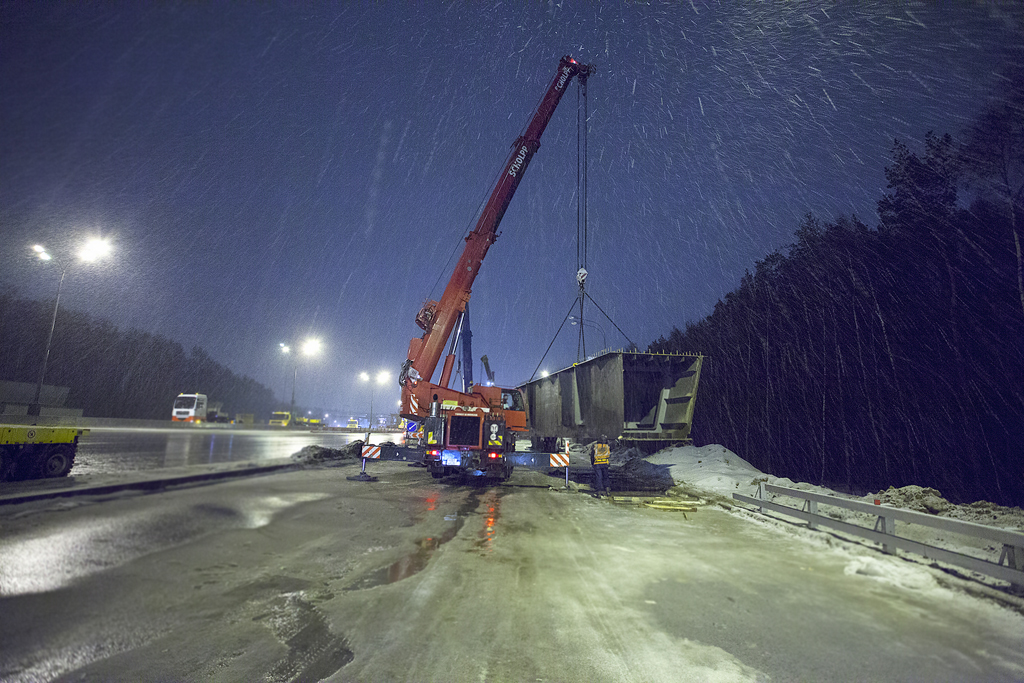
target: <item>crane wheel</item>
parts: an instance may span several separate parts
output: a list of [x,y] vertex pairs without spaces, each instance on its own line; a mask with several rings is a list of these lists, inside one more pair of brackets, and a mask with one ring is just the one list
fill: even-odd
[[67,476],[72,468],[74,462],[75,450],[69,445],[63,444],[53,446],[43,451],[38,464],[40,474],[46,478],[54,478]]

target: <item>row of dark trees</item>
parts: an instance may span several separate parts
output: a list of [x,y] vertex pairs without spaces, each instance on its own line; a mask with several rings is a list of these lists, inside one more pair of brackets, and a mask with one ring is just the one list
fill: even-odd
[[[66,406],[84,409],[84,416],[169,420],[173,401],[177,393],[206,393],[210,401],[221,402],[230,413],[253,413],[259,418],[265,417],[276,407],[272,391],[249,377],[239,376],[215,361],[200,347],[193,347],[187,355],[181,344],[161,336],[132,329],[122,331],[107,321],[62,308],[56,320],[45,384],[71,387]],[[34,383],[38,381],[53,309],[53,302],[28,300],[9,292],[0,292],[0,379]]]
[[879,224],[873,229],[853,217],[826,223],[807,215],[787,253],[770,253],[705,319],[655,341],[652,351],[698,351],[707,355],[697,403],[695,434],[699,441],[727,445],[762,470],[780,476],[864,492],[911,484],[935,487],[953,502],[987,501],[1024,506],[1024,273],[1019,222],[1024,211],[1024,82],[1020,78],[1006,97],[989,105],[958,145],[951,136],[928,134],[921,155],[896,140],[887,173],[888,191],[878,202]]

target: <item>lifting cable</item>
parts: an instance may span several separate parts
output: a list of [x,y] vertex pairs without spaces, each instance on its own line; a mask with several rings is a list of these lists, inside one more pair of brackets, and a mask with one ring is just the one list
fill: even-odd
[[629,343],[631,348],[638,348],[635,344],[585,290],[589,236],[587,220],[587,181],[588,155],[587,132],[589,120],[587,94],[587,78],[581,76],[578,80],[577,99],[577,270],[576,276],[579,289],[577,294],[529,381],[533,381],[552,346],[578,303],[579,311],[579,329],[577,353],[577,363],[586,360],[584,308],[584,301],[588,299]]
[[587,223],[587,135],[588,122],[587,77],[578,80],[577,97],[577,279],[579,287],[579,334],[577,352],[577,362],[586,358],[583,303],[584,287],[587,274],[587,248],[588,244]]

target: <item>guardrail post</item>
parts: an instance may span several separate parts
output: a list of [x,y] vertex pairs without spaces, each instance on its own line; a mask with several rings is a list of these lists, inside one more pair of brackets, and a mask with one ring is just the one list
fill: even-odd
[[808,512],[811,516],[808,520],[808,528],[813,530],[818,528],[817,520],[813,518],[818,515],[818,502],[813,500],[808,500],[805,500],[804,510]]
[[[767,500],[766,483],[763,481],[758,481],[758,493],[757,495],[759,500],[763,501]],[[759,505],[759,513],[764,514],[764,507]]]
[[1008,544],[1003,544],[1002,552],[999,559],[998,564],[1002,565],[1005,559],[1010,568],[1020,571],[1024,571],[1024,548],[1018,547]]
[[[875,524],[874,529],[886,535],[891,536],[895,536],[895,518],[883,514],[879,514]],[[887,554],[896,554],[895,548],[890,544],[883,541],[882,548],[883,552]]]

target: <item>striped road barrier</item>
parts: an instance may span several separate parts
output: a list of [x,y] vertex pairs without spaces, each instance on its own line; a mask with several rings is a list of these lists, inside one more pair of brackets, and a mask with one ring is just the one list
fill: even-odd
[[551,453],[549,461],[550,467],[565,467],[565,486],[567,490],[569,487],[569,458],[568,451],[564,453]]

